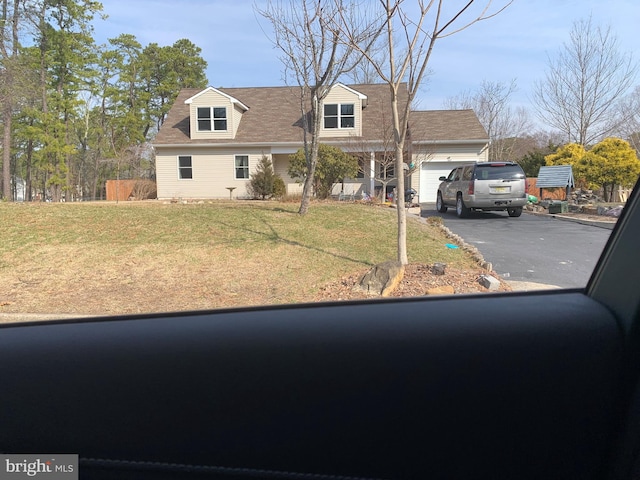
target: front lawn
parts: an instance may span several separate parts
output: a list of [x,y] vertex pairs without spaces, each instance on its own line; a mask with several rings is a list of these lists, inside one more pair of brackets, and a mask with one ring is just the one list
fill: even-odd
[[[197,204],[165,204],[158,202],[43,204],[0,204],[0,313],[68,313],[98,315],[202,309],[250,305],[292,303],[313,301],[323,286],[344,276],[363,273],[375,264],[396,257],[396,213],[394,209],[357,204],[337,203],[314,203],[306,217],[296,214],[298,205],[291,203],[234,201]],[[438,230],[414,219],[408,219],[408,247],[410,263],[445,262],[454,267],[476,267],[466,252],[447,248],[447,241]]]

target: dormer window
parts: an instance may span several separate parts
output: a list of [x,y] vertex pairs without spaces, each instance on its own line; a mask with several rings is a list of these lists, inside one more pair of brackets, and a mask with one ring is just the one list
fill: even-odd
[[227,131],[227,114],[226,107],[197,107],[197,119],[198,131]]
[[355,128],[355,109],[353,103],[347,103],[343,104],[324,104],[324,129],[338,129]]

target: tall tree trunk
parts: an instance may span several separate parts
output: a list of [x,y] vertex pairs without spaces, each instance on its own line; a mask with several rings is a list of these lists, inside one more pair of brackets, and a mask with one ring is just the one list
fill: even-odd
[[613,192],[614,194],[615,185],[613,184],[609,184],[607,190],[607,184],[605,184],[604,186],[603,184],[603,189],[604,193],[605,201],[610,203],[613,202]]
[[312,139],[310,152],[309,153],[309,157],[307,161],[307,168],[308,172],[303,187],[303,191],[301,203],[298,213],[301,215],[305,215],[307,213],[313,191],[313,187],[315,179],[315,172],[317,164],[318,152],[319,146],[317,140]]
[[320,127],[320,102],[318,98],[317,90],[314,90],[311,95],[311,128],[306,131],[311,130],[311,145],[309,150],[308,146],[305,150],[307,165],[307,175],[304,182],[301,203],[298,213],[305,216],[309,207],[315,179],[315,172],[317,164],[319,144],[318,142]]
[[381,193],[380,200],[383,205],[385,203],[387,199],[386,194],[387,188],[389,181],[383,180],[381,180]]
[[[18,29],[20,6],[20,0],[14,0],[13,5],[13,12],[9,14],[9,5],[7,0],[2,0],[2,31],[0,34],[0,42],[1,62],[4,68],[3,89],[3,102],[2,109],[3,131],[2,176],[3,177],[1,198],[11,201],[13,198],[11,190],[11,153],[12,137],[11,133],[14,98],[14,84],[16,63],[19,45],[18,38]],[[11,37],[9,40],[6,28],[8,24],[11,24]]]
[[[72,173],[71,157],[69,154],[65,154],[63,160],[65,175],[63,190],[63,195],[66,203],[72,201],[71,177]],[[69,136],[69,114],[66,103],[65,101],[64,114],[64,140],[67,145],[70,143]],[[58,89],[61,98],[63,96],[62,87],[62,81]],[[63,77],[64,81],[67,79]]]
[[403,165],[403,145],[399,144],[396,149],[396,171],[397,187],[396,201],[398,220],[397,236],[398,240],[398,248],[397,257],[398,261],[404,265],[408,264],[406,233],[406,221],[405,198],[405,181]]
[[[39,75],[41,94],[42,107],[44,127],[44,136],[47,140],[45,142],[45,148],[48,141],[50,125],[49,126],[50,120],[48,116],[47,83],[46,73],[47,74],[45,41],[42,41],[40,47],[40,68]],[[47,186],[48,178],[47,165],[45,165],[42,188],[42,201],[47,201]],[[40,12],[40,30],[44,35],[46,22],[45,21],[46,3],[43,3]],[[45,161],[52,162],[51,154],[48,151],[45,155]],[[57,201],[55,197],[55,185],[52,189],[52,201]]]
[[25,193],[25,201],[33,201],[33,182],[32,178],[33,174],[32,172],[33,150],[33,141],[29,140],[27,144],[26,159],[25,158],[26,166],[26,175],[25,182],[26,180]]
[[99,153],[95,153],[95,162],[94,177],[92,187],[91,199],[95,201],[97,198],[97,189],[99,178]]
[[406,221],[405,200],[404,193],[405,189],[404,166],[403,158],[404,142],[400,135],[401,129],[398,108],[397,90],[391,86],[391,104],[393,128],[395,140],[395,163],[397,192],[396,196],[397,218],[397,260],[404,265],[408,264],[406,233]]
[[12,114],[11,103],[9,99],[10,95],[7,91],[4,101],[3,112],[3,142],[2,165],[2,174],[3,178],[2,187],[2,198],[9,201],[12,201],[11,188],[11,170],[10,166],[11,152],[11,126]]

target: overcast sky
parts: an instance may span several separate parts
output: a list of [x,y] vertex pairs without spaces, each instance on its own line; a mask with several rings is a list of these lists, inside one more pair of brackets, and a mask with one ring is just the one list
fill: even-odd
[[[467,90],[476,90],[483,80],[506,83],[516,78],[518,88],[512,103],[528,107],[533,82],[543,76],[549,55],[553,57],[568,39],[568,35],[574,21],[591,17],[593,24],[610,27],[617,37],[622,51],[631,53],[639,60],[638,22],[640,18],[640,0],[515,0],[514,4],[498,16],[436,43],[430,65],[432,74],[420,93],[418,108],[423,109],[441,109],[445,99]],[[100,44],[122,33],[132,33],[143,46],[153,42],[167,46],[181,38],[187,38],[202,49],[202,56],[208,63],[207,76],[211,86],[218,87],[283,86],[281,62],[267,37],[269,25],[255,15],[252,0],[103,0],[104,12],[109,18],[95,21],[96,39]],[[457,0],[449,0],[455,4],[467,3]],[[378,0],[371,0],[374,7]]]

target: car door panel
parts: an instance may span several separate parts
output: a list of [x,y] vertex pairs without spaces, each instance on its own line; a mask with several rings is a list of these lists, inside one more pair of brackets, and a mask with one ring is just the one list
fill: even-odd
[[619,414],[618,382],[623,353],[623,336],[611,312],[579,291],[554,293],[409,300],[239,310],[145,318],[5,327],[0,330],[0,377],[3,387],[0,403],[0,448],[6,452],[57,452],[80,453],[82,478],[305,478],[309,475],[367,478],[595,478],[606,468],[614,436],[614,420]]
[[445,187],[445,200],[446,204],[451,205],[455,205],[456,191],[457,177],[458,167],[451,172],[447,178],[448,180]]

